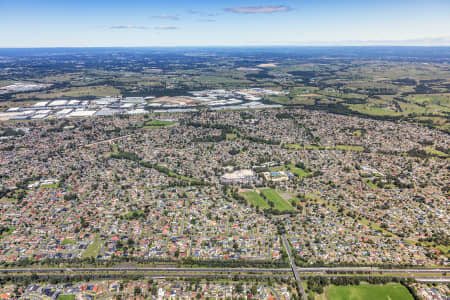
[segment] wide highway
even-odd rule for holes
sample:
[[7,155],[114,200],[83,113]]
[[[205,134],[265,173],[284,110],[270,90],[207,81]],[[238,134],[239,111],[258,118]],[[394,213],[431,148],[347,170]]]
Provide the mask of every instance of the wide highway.
[[[154,267],[149,268],[131,267],[119,267],[97,268],[93,267],[89,268],[14,268],[0,269],[0,273],[57,273],[61,272],[68,273],[99,272],[175,272],[180,273],[187,272],[200,273],[204,272],[219,273],[288,273],[292,272],[292,268],[190,268]],[[371,267],[307,267],[309,268],[295,267],[299,273],[320,273],[324,274],[345,273],[370,274],[382,273],[383,274],[442,274],[446,273],[450,275],[450,268],[432,268],[428,269],[424,268],[406,268],[386,269]]]

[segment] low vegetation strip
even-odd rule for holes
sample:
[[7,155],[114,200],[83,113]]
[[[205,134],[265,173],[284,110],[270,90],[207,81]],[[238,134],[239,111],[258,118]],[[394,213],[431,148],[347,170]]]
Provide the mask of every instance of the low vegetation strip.
[[57,299],[58,300],[75,300],[75,295],[59,295]]
[[425,159],[427,158],[448,159],[449,155],[448,153],[442,152],[445,151],[448,152],[448,150],[440,149],[444,151],[441,151],[433,148],[428,147],[423,149],[414,148],[408,151],[409,152],[387,151],[379,151],[378,153],[385,155],[404,156],[421,158]]
[[437,150],[433,148],[428,147],[423,150],[427,153],[428,153],[433,156],[437,156],[443,158],[447,158],[448,156],[448,154],[441,151]]
[[356,152],[360,152],[364,151],[364,147],[357,145],[336,145],[335,147],[330,147],[332,148],[331,150],[351,151]]
[[147,161],[144,161],[134,153],[120,151],[116,153],[112,153],[110,157],[116,159],[124,159],[133,161],[137,162],[140,166],[154,169],[158,171],[167,175],[167,176],[177,178],[188,182],[195,185],[200,185],[205,184],[201,180],[185,176],[172,171],[166,167],[151,163]]
[[175,125],[176,123],[177,122],[169,121],[165,121],[153,119],[152,120],[146,121],[144,124],[143,128],[146,129],[156,129],[163,128],[169,126]]
[[290,144],[285,144],[282,146],[286,149],[305,150],[323,150],[334,151],[332,150],[343,151],[362,152],[364,151],[364,147],[359,145],[346,145],[340,144],[338,145],[325,147],[320,145],[316,145]]

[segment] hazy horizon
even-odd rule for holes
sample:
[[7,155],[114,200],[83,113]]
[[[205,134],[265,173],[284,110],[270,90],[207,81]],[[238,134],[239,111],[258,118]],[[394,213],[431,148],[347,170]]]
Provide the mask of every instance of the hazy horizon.
[[0,26],[3,30],[0,40],[0,48],[73,47],[163,47],[254,46],[450,46],[450,20],[447,15],[450,10],[450,2],[441,0],[422,1],[412,1],[400,0],[395,2],[384,0],[376,2],[348,0],[342,1],[320,0],[312,2],[300,2],[291,0],[277,1],[206,1],[202,0],[186,3],[180,0],[157,2],[134,0],[128,2],[99,0],[93,1],[69,1],[43,0],[38,2],[29,0],[2,0],[0,4]]

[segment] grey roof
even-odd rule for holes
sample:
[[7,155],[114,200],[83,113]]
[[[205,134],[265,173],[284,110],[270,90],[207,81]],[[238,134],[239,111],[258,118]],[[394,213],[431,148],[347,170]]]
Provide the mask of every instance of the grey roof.
[[119,114],[120,112],[121,111],[117,109],[103,108],[102,108],[94,115],[99,116],[110,116],[115,114]]

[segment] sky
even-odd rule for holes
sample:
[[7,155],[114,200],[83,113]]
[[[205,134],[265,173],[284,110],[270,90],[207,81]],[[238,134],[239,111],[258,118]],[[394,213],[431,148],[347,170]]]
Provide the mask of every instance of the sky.
[[124,1],[106,0],[0,0],[0,47],[102,47],[203,46],[326,45],[450,45],[450,0],[345,0],[341,1],[325,0],[260,0],[130,0]]

